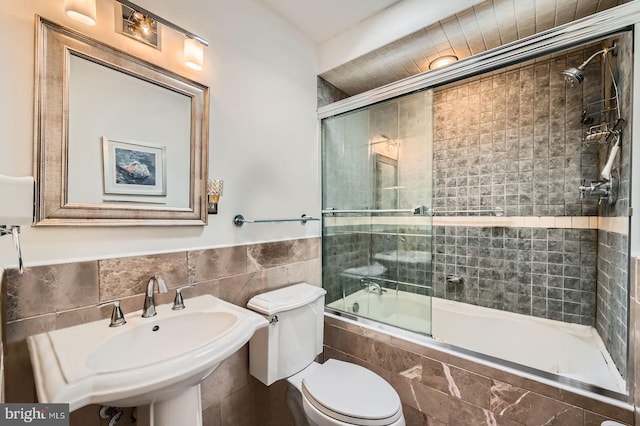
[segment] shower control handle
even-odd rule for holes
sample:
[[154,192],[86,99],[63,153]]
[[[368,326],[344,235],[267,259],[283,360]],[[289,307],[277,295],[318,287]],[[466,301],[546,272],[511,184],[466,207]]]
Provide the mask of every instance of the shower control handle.
[[454,284],[460,284],[460,285],[464,284],[464,277],[451,274],[449,275],[447,275],[446,279],[447,283]]

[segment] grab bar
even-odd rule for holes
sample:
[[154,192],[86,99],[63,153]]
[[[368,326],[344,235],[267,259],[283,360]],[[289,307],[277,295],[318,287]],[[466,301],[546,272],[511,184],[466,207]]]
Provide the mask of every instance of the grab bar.
[[344,214],[354,214],[399,213],[409,213],[413,215],[422,215],[433,216],[451,214],[488,214],[496,216],[504,216],[504,209],[498,207],[491,209],[469,210],[436,210],[422,206],[415,206],[410,209],[341,209],[327,208],[321,211],[323,215]]
[[243,215],[239,214],[234,217],[233,222],[234,226],[241,227],[245,223],[258,223],[281,222],[300,222],[303,226],[309,221],[319,221],[319,218],[309,217],[305,215],[307,214],[302,214],[300,218],[282,219],[262,219],[258,220],[252,219],[245,219]]
[[322,210],[322,214],[326,215],[341,214],[353,214],[382,213],[409,213],[413,215],[424,215],[429,213],[429,209],[424,206],[415,206],[410,209],[343,209],[327,208]]

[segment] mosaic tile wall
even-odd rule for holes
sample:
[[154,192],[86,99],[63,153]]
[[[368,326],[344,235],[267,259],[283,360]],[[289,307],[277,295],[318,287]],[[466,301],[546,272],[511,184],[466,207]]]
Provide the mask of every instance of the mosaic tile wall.
[[363,226],[339,227],[339,234],[326,234],[323,238],[323,284],[327,292],[326,303],[330,303],[362,288],[360,279],[372,280],[383,287],[427,295],[431,295],[431,243],[430,230],[423,226],[379,227]]
[[[632,107],[633,63],[632,38],[630,34],[625,33],[616,36],[618,51],[617,55],[609,57],[608,61],[616,78],[618,88],[620,109],[620,116],[627,124],[622,131],[622,148],[614,164],[614,170],[619,178],[618,197],[614,206],[610,206],[604,203],[599,207],[599,216],[628,216],[630,189],[631,163],[631,127],[630,129]],[[600,156],[599,169],[603,168],[608,160],[611,144],[595,144]],[[604,78],[605,100],[614,97],[613,86],[611,82],[611,74],[605,66]],[[610,111],[603,115],[603,120],[613,124],[617,117],[617,111]],[[615,108],[615,102],[609,101],[604,104],[608,108]]]
[[585,80],[589,82],[572,89],[567,87],[559,73],[573,64],[582,62],[593,50],[586,50],[537,61],[436,90],[434,108],[434,157],[435,189],[434,208],[439,209],[469,209],[502,207],[508,216],[564,216],[597,215],[597,200],[590,198],[580,200],[578,189],[582,176],[591,177],[597,174],[598,156],[597,149],[582,151],[584,130],[580,121],[583,111],[589,103],[601,98],[599,66],[586,67]]
[[629,298],[628,285],[628,255],[629,249],[628,236],[602,230],[598,231],[598,251],[597,278],[598,282],[596,328],[611,356],[623,377],[627,375],[628,305]]
[[[581,124],[583,112],[599,111],[604,104],[598,101],[609,96],[600,87],[610,87],[610,79],[601,64],[591,63],[585,70],[585,83],[573,88],[566,86],[559,77],[560,71],[587,58],[594,51],[602,47],[600,43],[591,48],[537,61],[435,91],[435,138],[434,142],[435,208],[505,207],[506,216],[627,216],[630,168],[629,129],[625,129],[622,151],[615,164],[620,175],[619,198],[614,207],[599,204],[595,197],[580,199],[578,189],[581,179],[596,180],[606,160],[609,147],[583,139],[590,126]],[[612,257],[612,252],[605,249],[608,240],[626,240],[626,235],[601,232],[599,236],[590,231],[586,240],[581,236],[578,265],[571,249],[563,254],[561,250],[536,253],[535,244],[544,247],[545,238],[535,237],[540,231],[533,229],[531,277],[527,275],[528,265],[515,264],[499,253],[480,257],[477,261],[506,270],[483,272],[494,286],[484,283],[487,288],[457,289],[443,282],[444,269],[465,271],[465,259],[452,256],[445,251],[467,252],[476,250],[473,246],[441,247],[436,240],[435,295],[532,315],[595,326],[595,312],[598,311],[598,331],[624,378],[626,371],[626,292],[620,293],[626,286],[627,250]],[[628,84],[631,79],[631,40],[624,34],[619,41],[619,54],[612,64],[621,92],[622,117],[628,119],[630,108]],[[616,303],[606,304],[595,300],[595,294],[609,294],[611,287],[618,289]],[[618,272],[611,281],[595,270],[603,264]],[[436,234],[476,233],[470,229],[440,229]],[[547,246],[554,244],[556,231],[549,228]],[[513,233],[524,231],[494,229],[492,233]],[[596,115],[595,122],[609,119],[604,115]],[[606,243],[597,243],[600,235]]]
[[359,276],[366,277],[370,275],[370,271],[366,267],[369,263],[370,234],[362,232],[358,232],[353,228],[341,228],[340,233],[324,235],[322,244],[323,260],[322,272],[323,276],[323,286],[327,292],[326,303],[330,303],[342,298],[344,294],[348,294],[359,289]]
[[[304,239],[230,247],[32,267],[25,268],[25,274],[20,276],[15,269],[6,270],[7,345],[5,349],[5,390],[6,402],[36,402],[36,396],[32,368],[25,339],[29,335],[105,318],[110,315],[110,307],[99,309],[94,306],[99,302],[116,298],[121,299],[124,314],[142,309],[146,283],[151,275],[162,275],[170,288],[169,294],[156,294],[157,304],[172,303],[175,288],[186,283],[196,283],[196,287],[183,291],[187,308],[189,298],[202,294],[210,294],[243,307],[253,295],[302,281],[321,286],[320,238]],[[248,344],[227,359],[201,384],[202,395],[203,425],[220,426],[279,426],[294,425],[285,401],[286,382],[281,381],[267,387],[249,375]],[[97,426],[105,424],[98,416],[99,406],[91,405],[71,413],[70,426]],[[117,425],[128,426],[135,424],[131,422],[131,409],[125,409],[123,420]]]
[[[567,322],[593,326],[595,315],[595,287],[597,252],[597,231],[586,229],[507,228],[453,227],[435,226],[434,277],[434,296],[486,307]],[[461,276],[466,281],[462,284],[448,284],[445,277],[450,274]]]

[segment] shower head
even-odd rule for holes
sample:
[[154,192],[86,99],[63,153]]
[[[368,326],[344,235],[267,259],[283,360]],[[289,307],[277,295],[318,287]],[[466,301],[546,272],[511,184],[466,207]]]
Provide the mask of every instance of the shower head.
[[577,68],[573,67],[566,70],[562,71],[561,75],[562,74],[564,78],[565,83],[569,84],[572,88],[578,84],[582,83],[584,79],[584,75],[583,68],[579,67]]
[[601,54],[605,56],[608,54],[616,55],[617,51],[617,43],[614,41],[611,47],[600,50],[592,55],[586,60],[576,68],[574,67],[565,70],[561,73],[563,76],[566,83],[573,87],[583,82],[584,80],[584,68],[597,56]]

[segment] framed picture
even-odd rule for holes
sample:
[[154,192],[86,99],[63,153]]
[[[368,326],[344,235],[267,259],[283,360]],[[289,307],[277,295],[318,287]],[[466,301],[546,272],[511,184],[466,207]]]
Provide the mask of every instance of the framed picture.
[[127,140],[120,140],[103,137],[103,160],[104,194],[116,194],[166,196],[166,147],[150,143]]

